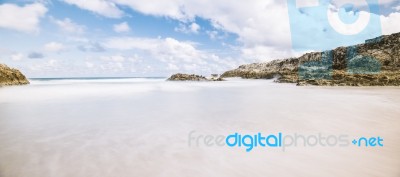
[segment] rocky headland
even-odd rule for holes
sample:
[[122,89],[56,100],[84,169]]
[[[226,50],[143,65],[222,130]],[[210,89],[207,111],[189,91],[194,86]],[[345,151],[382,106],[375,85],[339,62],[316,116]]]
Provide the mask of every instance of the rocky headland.
[[213,78],[209,79],[203,76],[199,75],[191,74],[186,74],[178,73],[171,76],[171,77],[166,80],[171,81],[223,81],[223,79],[221,78]]
[[29,84],[29,81],[27,79],[19,70],[11,68],[3,64],[0,64],[0,88],[1,86],[20,85],[24,85]]
[[365,43],[353,46],[345,47],[340,47],[329,51],[308,53],[296,58],[283,59],[264,63],[256,63],[239,66],[239,68],[225,72],[221,77],[241,77],[247,79],[271,79],[276,78],[276,81],[282,83],[296,83],[299,85],[314,85],[337,86],[400,86],[400,33],[383,36],[365,41]]

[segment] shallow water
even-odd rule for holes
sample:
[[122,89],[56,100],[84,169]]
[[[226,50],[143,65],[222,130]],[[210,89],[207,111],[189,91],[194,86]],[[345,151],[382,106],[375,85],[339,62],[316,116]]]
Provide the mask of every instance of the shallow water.
[[[395,87],[378,87],[362,88],[340,87],[299,87],[289,84],[279,84],[263,80],[232,80],[224,82],[166,82],[162,79],[138,79],[54,80],[35,80],[28,86],[0,88],[0,177],[81,177],[184,176],[315,176],[372,176],[400,177],[400,89]],[[364,136],[380,136],[384,138],[384,147],[289,147],[284,151],[279,148],[256,148],[247,153],[244,148],[193,146],[189,146],[189,134],[193,130],[195,135],[227,135],[235,132],[253,134],[259,132],[271,133],[282,132],[286,134],[299,133],[308,135],[323,134],[347,134],[351,137]]]

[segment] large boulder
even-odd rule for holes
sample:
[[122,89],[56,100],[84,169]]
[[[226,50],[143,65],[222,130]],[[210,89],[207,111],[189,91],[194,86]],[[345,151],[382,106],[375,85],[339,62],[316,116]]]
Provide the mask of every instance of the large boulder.
[[0,86],[19,85],[24,85],[29,84],[29,81],[27,79],[19,70],[11,68],[3,64],[0,64]]

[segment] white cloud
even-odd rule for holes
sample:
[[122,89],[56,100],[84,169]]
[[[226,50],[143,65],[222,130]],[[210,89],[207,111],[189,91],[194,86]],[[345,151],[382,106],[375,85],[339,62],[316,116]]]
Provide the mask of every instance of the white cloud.
[[64,69],[65,65],[61,65],[63,64],[58,61],[60,60],[50,59],[49,60],[45,60],[38,62],[36,62],[31,65],[28,66],[29,70],[34,71],[38,73],[54,72],[59,71],[63,69]]
[[173,71],[178,71],[179,69],[180,68],[176,65],[171,63],[168,63],[167,68],[168,70]]
[[132,55],[128,55],[116,54],[117,55],[106,56],[102,56],[99,58],[103,61],[119,62],[123,63],[121,62],[129,62],[133,63],[142,61],[141,60],[140,57],[136,54]]
[[393,7],[394,10],[399,11],[400,11],[400,6],[396,6],[398,7]]
[[100,57],[101,60],[108,61],[119,62],[123,62],[127,59],[123,56],[121,55],[115,55],[111,56],[104,56]]
[[[288,15],[285,3],[260,0],[256,0],[251,3],[244,1],[236,1],[227,3],[223,0],[184,1],[178,0],[167,1],[159,0],[154,3],[143,3],[137,0],[130,1],[124,0],[113,0],[117,3],[127,5],[136,10],[145,14],[166,16],[183,21],[192,20],[196,16],[208,19],[213,23],[214,27],[234,33],[239,35],[239,40],[245,43],[245,45],[251,45],[263,43],[272,43],[274,42],[281,45],[289,45],[290,38],[288,37],[289,31]],[[266,34],[275,34],[273,35],[264,35]],[[275,26],[272,29],[271,25]]]
[[[254,0],[250,2],[244,1],[209,0],[195,1],[173,0],[166,1],[164,0],[153,0],[152,3],[144,3],[140,0],[97,0],[88,2],[75,0],[65,0],[67,3],[74,4],[83,9],[85,9],[107,16],[105,12],[120,12],[114,17],[119,17],[123,12],[117,6],[127,6],[141,13],[156,16],[163,16],[181,21],[181,24],[174,30],[187,33],[198,33],[201,27],[196,23],[194,23],[196,17],[198,17],[209,20],[215,29],[207,33],[211,39],[219,38],[215,31],[219,31],[236,34],[241,45],[242,57],[248,57],[255,56],[258,58],[280,58],[289,57],[294,55],[292,51],[288,11],[286,1],[276,1]],[[395,21],[390,19],[396,19],[396,15],[390,15],[384,20],[392,22],[390,23],[382,24],[384,31],[396,31],[397,27]],[[380,0],[380,5],[389,5],[397,1],[395,0]],[[357,6],[362,6],[364,1],[351,1]],[[343,2],[345,0],[336,0],[335,4]],[[259,50],[264,47],[266,50]],[[302,1],[308,3],[309,1]]]
[[18,6],[14,4],[4,4],[0,5],[0,16],[1,18],[0,23],[0,27],[19,31],[24,32],[37,32],[39,31],[39,27],[40,19],[41,18],[46,14],[47,10],[47,9],[43,4],[37,3],[33,3],[35,4],[29,4],[22,7]]
[[11,55],[11,59],[15,61],[19,61],[23,59],[25,56],[21,53],[18,53]]
[[207,31],[206,33],[209,35],[210,39],[215,40],[216,39],[218,35],[218,31],[217,31],[213,30],[215,31]]
[[53,42],[51,42],[44,45],[44,50],[45,50],[49,52],[59,52],[64,50],[65,48],[65,46],[61,43]]
[[387,35],[390,34],[400,32],[400,22],[399,24],[400,18],[400,12],[391,13],[391,14],[387,16],[381,16],[382,29],[382,33]]
[[115,73],[129,73],[146,70],[147,69],[142,66],[138,65],[142,62],[141,61],[140,57],[136,54],[131,54],[127,55],[123,54],[114,54],[114,55],[92,56],[87,57],[85,62],[81,64],[86,68],[90,69],[90,72],[106,74]]
[[100,44],[96,42],[85,42],[85,44],[80,45],[76,48],[79,48],[77,49],[83,52],[103,52],[105,51],[104,47]]
[[202,52],[196,49],[192,42],[184,42],[171,38],[159,39],[161,38],[140,38],[122,37],[120,38],[111,38],[106,41],[104,45],[105,46],[112,49],[127,50],[132,50],[136,49],[145,51],[162,61],[167,62],[193,62],[195,61],[201,63],[202,56]]
[[397,0],[379,0],[379,3],[383,5],[385,5],[393,3],[399,1]]
[[94,67],[94,63],[90,62],[85,62],[86,67],[89,68],[93,68]]
[[175,31],[179,32],[188,33],[194,33],[196,34],[200,32],[198,31],[202,28],[196,23],[194,22],[189,25],[183,24],[179,24],[179,27],[177,27],[176,26]]
[[12,54],[13,52],[11,49],[5,48],[0,47],[0,55],[5,54]]
[[123,63],[119,62],[107,62],[109,63],[104,63],[99,66],[100,70],[104,72],[121,72],[125,70],[126,68]]
[[[184,25],[194,21],[195,17],[199,17],[205,19],[209,19],[213,26],[217,30],[233,33],[238,35],[238,41],[242,43],[243,47],[248,49],[258,46],[276,47],[278,49],[284,48],[288,49],[291,48],[290,29],[288,21],[288,14],[285,1],[275,1],[255,0],[251,2],[243,1],[229,1],[229,3],[225,0],[211,0],[193,1],[171,0],[172,1],[157,0],[153,3],[144,3],[138,0],[113,0],[115,3],[128,6],[142,13],[157,16],[165,16],[170,18],[180,20]],[[194,32],[199,30],[199,26],[194,23],[186,27],[181,25],[175,30],[179,31]],[[216,37],[215,33],[210,32],[210,37]]]
[[139,0],[111,0],[115,3],[121,5],[128,6],[145,14],[159,16],[164,16],[173,17],[177,19],[185,19],[186,17],[181,10],[183,6],[181,6],[183,2],[182,0],[154,0],[150,3],[143,3],[143,1]]
[[117,24],[113,26],[114,31],[119,33],[128,32],[130,31],[130,28],[127,22],[122,22],[124,23]]
[[[256,57],[259,59],[265,59],[270,60],[276,58],[283,58],[290,57],[297,54],[291,51],[291,38],[289,18],[286,1],[276,1],[254,0],[250,2],[246,1],[207,0],[197,1],[171,0],[167,1],[163,0],[154,0],[153,3],[144,3],[139,0],[111,0],[117,4],[128,6],[133,9],[142,13],[155,16],[163,16],[181,21],[182,23],[174,30],[184,32],[190,32],[192,28],[188,25],[183,24],[189,24],[194,21],[195,17],[199,17],[210,21],[216,30],[212,30],[207,33],[211,39],[215,39],[218,35],[213,31],[221,31],[236,34],[241,45],[242,57]],[[388,16],[390,23],[386,22],[383,25],[384,31],[389,31],[393,32],[397,30],[396,14]],[[388,5],[397,1],[396,0],[381,0],[380,5]],[[359,1],[351,1],[357,6],[361,6],[366,3]],[[336,0],[335,2],[341,2],[344,0]],[[195,24],[193,28],[195,32]]]
[[222,33],[216,30],[212,30],[210,31],[206,31],[206,33],[209,37],[211,40],[223,39],[227,37],[227,34],[226,33]]
[[268,61],[276,59],[282,59],[286,57],[293,56],[298,56],[302,54],[303,53],[298,53],[294,52],[291,48],[285,49],[283,48],[278,50],[274,47],[272,47],[261,45],[256,45],[258,46],[247,47],[249,48],[243,47],[241,49],[241,53],[244,58],[253,60],[250,62],[257,62]]
[[198,33],[201,28],[197,23],[192,23],[190,26],[190,30],[194,33]]
[[[116,18],[124,17],[124,13],[120,7],[127,6],[143,14],[166,17],[170,19],[179,20],[179,25],[175,30],[186,33],[196,33],[203,32],[213,39],[220,39],[231,33],[238,37],[238,43],[233,43],[235,48],[223,54],[213,51],[201,49],[202,46],[189,41],[180,41],[173,38],[142,38],[126,37],[105,39],[101,46],[119,51],[112,55],[113,50],[107,50],[110,56],[97,57],[95,61],[81,62],[82,66],[97,68],[101,66],[108,68],[131,69],[132,67],[125,65],[131,60],[135,60],[135,57],[130,57],[127,53],[135,52],[139,53],[145,63],[138,68],[145,69],[148,64],[153,72],[158,72],[163,69],[170,70],[179,70],[196,72],[203,71],[219,72],[227,67],[235,67],[240,63],[252,61],[260,61],[256,59],[269,60],[297,55],[299,54],[292,51],[288,12],[286,1],[267,1],[263,0],[241,1],[213,0],[192,1],[180,0],[153,0],[151,4],[138,0],[94,0],[90,1],[70,0],[64,0],[65,2],[107,17]],[[400,26],[398,22],[400,18],[399,12],[394,12],[385,16],[381,16],[383,33],[388,34],[400,31]],[[90,29],[78,24],[67,18],[60,20],[54,20],[55,24],[68,33],[81,34]],[[100,49],[90,43],[93,36],[88,35],[90,39],[82,38],[71,39],[66,42],[79,42],[83,51],[92,51]],[[45,45],[46,51],[61,51],[66,49],[63,44],[53,42]],[[129,24],[123,22],[112,27],[117,32],[125,32],[130,30]],[[195,18],[200,18],[210,21],[213,28],[200,27],[196,22]],[[389,4],[397,1],[393,0],[382,0],[381,3]],[[84,37],[82,34],[74,36]],[[2,14],[0,19],[4,20]],[[0,20],[0,24],[5,23]],[[393,9],[399,10],[399,7]],[[18,8],[24,8],[28,6]]]
[[59,20],[52,18],[52,20],[60,29],[61,30],[68,33],[80,34],[84,33],[86,27],[82,25],[77,24],[70,19],[68,18],[63,19],[65,20]]
[[107,0],[64,0],[66,3],[75,5],[80,8],[83,9],[88,10],[106,17],[113,18],[121,18],[124,14],[114,3]]
[[207,74],[224,71],[238,65],[239,60],[235,60],[231,58],[221,57],[212,52],[202,50],[197,48],[197,44],[189,41],[180,41],[173,38],[143,38],[122,37],[110,38],[105,41],[103,45],[108,48],[124,51],[139,51],[144,59],[145,57],[147,62],[151,61],[156,62],[159,68],[155,68],[158,72],[169,71],[175,71],[182,68],[182,72],[192,73]]
[[116,37],[112,38],[108,38],[106,41],[103,45],[104,46],[108,48],[121,50],[125,50],[140,49],[145,50],[157,47],[159,40],[160,39],[146,38],[142,38],[124,37]]
[[65,40],[73,42],[85,43],[89,43],[90,41],[89,39],[85,37],[81,37],[80,35],[80,37],[74,36],[67,36],[67,39]]

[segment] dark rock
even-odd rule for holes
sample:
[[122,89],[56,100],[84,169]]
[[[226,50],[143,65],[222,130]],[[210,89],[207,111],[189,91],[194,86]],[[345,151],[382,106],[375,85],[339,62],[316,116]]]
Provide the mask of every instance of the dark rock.
[[171,76],[171,77],[166,80],[171,81],[224,81],[224,79],[220,77],[219,78],[215,78],[207,79],[206,77],[198,75],[192,74],[186,74],[178,73]]
[[211,81],[226,81],[222,78],[220,77],[218,78],[211,78]]

